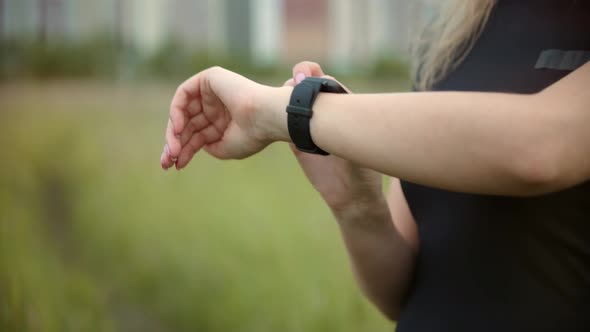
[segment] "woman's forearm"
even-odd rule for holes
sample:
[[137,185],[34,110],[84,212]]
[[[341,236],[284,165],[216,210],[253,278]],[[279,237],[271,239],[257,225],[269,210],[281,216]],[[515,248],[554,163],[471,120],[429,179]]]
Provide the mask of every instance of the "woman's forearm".
[[[534,195],[563,189],[590,180],[590,129],[590,96],[586,88],[590,85],[590,62],[537,94],[527,95],[472,92],[424,92],[380,94],[320,94],[313,107],[314,115],[311,119],[311,136],[319,147],[365,168],[370,168],[391,176],[434,187],[472,193],[515,195]],[[167,169],[175,164],[179,168],[185,167],[194,154],[204,147],[207,152],[220,159],[245,158],[258,152],[274,140],[289,140],[286,109],[293,87],[275,88],[264,86],[223,68],[215,67],[196,74],[179,86],[171,104],[166,138],[167,144],[160,158],[162,168]]]
[[347,249],[357,281],[365,294],[385,316],[392,320],[397,320],[402,303],[412,276],[415,253],[412,248],[402,237],[395,227],[385,199],[371,204],[363,204],[347,210],[334,211],[334,215],[338,221],[343,239]]
[[524,109],[531,96],[517,95],[495,95],[480,93],[403,93],[398,94],[362,95],[352,98],[333,98],[334,95],[324,94],[317,100],[315,116],[311,126],[312,136],[319,145],[337,154],[349,152],[346,157],[362,160],[376,170],[408,180],[431,186],[460,191],[506,194],[529,190],[529,186],[536,181],[533,166],[543,165],[543,161],[534,159],[539,157],[530,155],[533,143],[542,140],[535,131],[529,131],[532,120]]
[[[555,113],[535,112],[543,107],[541,98],[536,95],[460,92],[423,92],[417,93],[365,94],[344,95],[324,93],[317,98],[311,123],[311,133],[315,143],[326,151],[389,175],[422,184],[452,190],[477,193],[514,195],[530,195],[557,189],[560,184],[551,183],[555,172],[553,161],[555,151],[559,148],[559,132],[567,129],[569,125],[556,117]],[[284,109],[292,88],[276,89],[273,103],[275,127],[280,128],[275,134],[278,140],[289,140]]]

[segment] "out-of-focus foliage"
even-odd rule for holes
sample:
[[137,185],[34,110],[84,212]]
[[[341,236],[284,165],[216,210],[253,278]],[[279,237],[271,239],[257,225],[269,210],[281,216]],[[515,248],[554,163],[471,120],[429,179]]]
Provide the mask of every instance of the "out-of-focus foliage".
[[374,63],[370,71],[369,75],[381,79],[394,77],[400,80],[408,80],[410,75],[409,64],[405,61],[400,58],[388,56],[382,56]]
[[[220,66],[240,73],[249,77],[282,77],[290,73],[291,64],[279,64],[264,66],[255,65],[248,56],[216,54],[206,50],[189,50],[172,39],[151,54],[141,53],[131,47],[121,45],[111,38],[97,37],[80,43],[40,43],[29,40],[0,41],[0,80],[10,80],[26,78],[48,79],[53,78],[88,78],[133,80],[142,79],[168,79],[179,80],[199,71],[212,66]],[[403,81],[408,79],[408,64],[399,57],[384,55],[372,64],[360,65],[354,70],[348,70],[343,74],[324,65],[324,70],[332,75],[351,79],[384,79]]]
[[114,40],[106,38],[97,38],[81,43],[69,43],[65,42],[44,44],[26,40],[20,41],[0,41],[0,79],[6,80],[18,78],[37,78],[41,79],[56,78],[89,78],[112,79],[116,78],[133,79],[179,79],[186,78],[187,73],[193,73],[212,66],[221,66],[241,73],[245,75],[264,76],[275,75],[288,72],[289,68],[277,65],[273,66],[254,66],[248,58],[236,56],[231,57],[204,51],[190,51],[180,45],[172,39],[154,52],[150,54],[141,53],[130,47],[119,46]]
[[[11,18],[12,32],[1,35],[20,39],[0,40],[0,140],[4,147],[0,161],[0,332],[197,331],[389,331],[394,328],[363,298],[354,282],[334,219],[301,172],[287,145],[275,144],[257,156],[238,162],[220,162],[200,153],[183,172],[164,172],[158,167],[169,102],[177,84],[189,76],[211,66],[219,65],[266,84],[279,85],[292,76],[290,62],[259,66],[250,55],[230,46],[224,55],[208,49],[189,49],[172,34],[157,50],[136,49],[140,43],[123,37],[123,16],[116,27],[96,37],[77,32],[78,26],[67,26],[73,32],[48,38],[51,27],[59,27],[86,4],[69,1],[15,1],[1,6]],[[341,72],[322,63],[325,71],[355,91],[393,91],[407,88],[407,65],[386,54],[379,62],[358,64]],[[20,19],[15,8],[26,10],[26,21]],[[34,23],[35,28],[28,33],[20,28]],[[119,14],[123,13],[122,1],[117,1]],[[118,40],[111,31],[119,29]],[[136,2],[139,11],[145,4]]]
[[240,162],[220,162],[200,153],[187,169],[180,172],[160,170],[158,161],[162,146],[168,103],[175,86],[140,84],[132,88],[127,85],[71,81],[51,84],[25,83],[0,85],[0,138],[4,146],[0,169],[0,331],[51,331],[389,331],[393,328],[361,295],[353,280],[337,228],[330,214],[300,171],[287,146],[278,143],[255,157]]
[[0,78],[5,79],[21,78],[25,77],[42,79],[60,77],[113,77],[117,72],[122,53],[116,46],[114,42],[106,38],[98,38],[75,44],[65,42],[59,43],[44,44],[26,40],[2,41],[0,45]]

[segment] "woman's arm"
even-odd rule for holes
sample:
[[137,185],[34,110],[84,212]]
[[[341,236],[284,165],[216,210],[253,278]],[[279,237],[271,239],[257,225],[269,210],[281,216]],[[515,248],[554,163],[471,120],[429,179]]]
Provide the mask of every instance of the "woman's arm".
[[[316,144],[325,150],[346,159],[389,175],[430,186],[465,192],[512,195],[536,195],[569,187],[587,180],[590,174],[590,62],[540,93],[529,95],[463,92],[433,92],[382,94],[364,94],[344,95],[323,93],[317,98],[311,123],[311,133]],[[269,88],[261,101],[261,110],[267,114],[265,126],[274,140],[289,141],[285,110],[292,88]]]
[[413,275],[416,256],[419,249],[419,241],[416,224],[407,204],[401,188],[399,180],[394,178],[391,182],[387,199],[387,203],[377,200],[371,200],[367,203],[356,204],[347,210],[334,211],[341,231],[342,237],[346,246],[357,281],[364,293],[387,318],[394,321],[398,319],[405,298],[409,290],[409,285]]
[[[398,315],[412,275],[415,255],[418,249],[418,237],[415,224],[400,187],[399,180],[391,179],[390,194],[386,199],[382,190],[382,175],[372,170],[360,167],[352,162],[333,156],[321,156],[304,153],[294,148],[293,152],[307,178],[322,197],[335,216],[348,252],[356,279],[364,293],[389,319],[396,320]],[[294,86],[307,76],[327,77],[318,63],[302,62],[293,67],[293,78],[284,85]]]
[[404,299],[408,290],[409,283],[412,278],[417,247],[417,241],[405,237],[399,229],[399,224],[413,221],[408,219],[392,221],[392,216],[386,200],[382,199],[358,204],[345,210],[334,211],[344,242],[348,252],[357,281],[364,293],[386,317],[392,320],[397,320]]
[[[391,319],[396,319],[412,273],[414,257],[418,246],[415,225],[407,207],[399,186],[399,181],[393,181],[391,188],[398,187],[391,204],[394,208],[394,226],[388,205],[381,188],[381,175],[373,170],[360,167],[356,164],[333,155],[328,157],[306,154],[295,149],[295,154],[307,177],[322,196],[338,220],[339,226],[358,280],[365,293],[379,309]],[[161,157],[161,165],[165,170],[174,165],[179,169],[187,165],[195,153],[202,148],[217,158],[244,158],[259,151],[271,142],[262,126],[261,109],[255,105],[256,96],[269,97],[267,88],[236,74],[218,67],[206,70],[190,78],[179,86],[171,104],[170,117],[166,134],[167,143]]]

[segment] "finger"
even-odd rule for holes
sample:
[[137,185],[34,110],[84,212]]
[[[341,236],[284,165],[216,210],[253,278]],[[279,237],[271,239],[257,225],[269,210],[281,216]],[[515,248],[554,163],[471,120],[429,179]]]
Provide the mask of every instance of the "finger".
[[173,124],[173,134],[180,134],[184,128],[187,120],[187,111],[192,100],[200,98],[200,74],[196,74],[188,79],[179,86],[176,91],[172,100],[170,108],[170,118]]
[[298,149],[295,145],[296,144],[290,143],[288,144],[290,148],[296,157],[302,153],[304,153]]
[[168,148],[168,152],[170,156],[173,160],[178,157],[179,152],[180,154],[181,146],[180,141],[178,137],[173,133],[173,125],[171,120],[169,120],[168,123],[166,133],[166,141]]
[[161,167],[165,170],[169,169],[174,163],[170,157],[169,153],[168,152],[168,148],[166,144],[162,153],[160,161],[161,163]]
[[182,147],[184,147],[192,136],[194,132],[200,131],[201,130],[210,124],[210,123],[207,119],[203,113],[200,113],[190,119],[180,136],[180,142]]
[[181,169],[185,167],[192,159],[195,154],[202,148],[205,143],[205,139],[201,133],[195,133],[183,148],[176,163],[176,168]]
[[305,77],[317,77],[325,75],[323,71],[319,64],[309,61],[304,61],[297,64],[293,67],[293,77],[296,84],[300,83]]
[[229,120],[226,116],[220,116],[213,124],[208,120],[204,113],[201,113],[191,119],[188,124],[183,131],[180,137],[181,149],[187,144],[195,132],[201,132],[205,139],[206,143],[210,143],[214,142],[218,140],[222,137],[224,132],[227,127]]
[[169,168],[167,167],[166,166],[166,162],[167,154],[163,151],[161,154],[160,161],[161,167],[163,170],[167,170]]
[[225,112],[219,110],[225,109],[225,106],[214,90],[212,84],[204,83],[202,87],[203,91],[203,104],[210,106],[203,109],[203,113],[209,122],[214,123],[218,118],[222,116]]
[[229,154],[227,150],[227,146],[221,141],[217,141],[217,142],[210,144],[205,145],[203,148],[208,153],[216,158],[224,160],[229,158]]
[[221,136],[223,136],[223,134],[226,130],[231,120],[231,118],[227,112],[224,112],[224,114],[220,116],[218,116],[216,120],[213,122],[213,126],[217,129]]
[[282,85],[284,86],[288,86],[293,87],[297,84],[295,84],[295,80],[292,78],[288,80]]
[[200,131],[199,132],[203,137],[205,141],[206,144],[210,144],[220,140],[223,135],[223,132],[220,132],[215,126],[211,125],[206,127]]
[[169,114],[169,118],[173,125],[173,133],[176,134],[182,132],[186,122],[187,116],[187,110],[189,103],[189,97],[184,91],[179,88],[175,94],[171,102]]
[[191,118],[195,116],[200,113],[201,113],[202,109],[201,99],[200,98],[198,99],[194,99],[189,102],[187,109],[187,111],[189,118]]

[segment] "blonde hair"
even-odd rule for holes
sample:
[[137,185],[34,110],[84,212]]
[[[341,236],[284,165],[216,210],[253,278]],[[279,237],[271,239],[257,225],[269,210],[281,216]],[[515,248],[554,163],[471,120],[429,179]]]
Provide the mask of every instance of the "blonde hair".
[[422,31],[415,40],[412,50],[414,66],[412,70],[415,88],[419,90],[427,90],[458,66],[465,58],[482,31],[497,0],[449,0],[445,5],[439,8],[437,16]]

